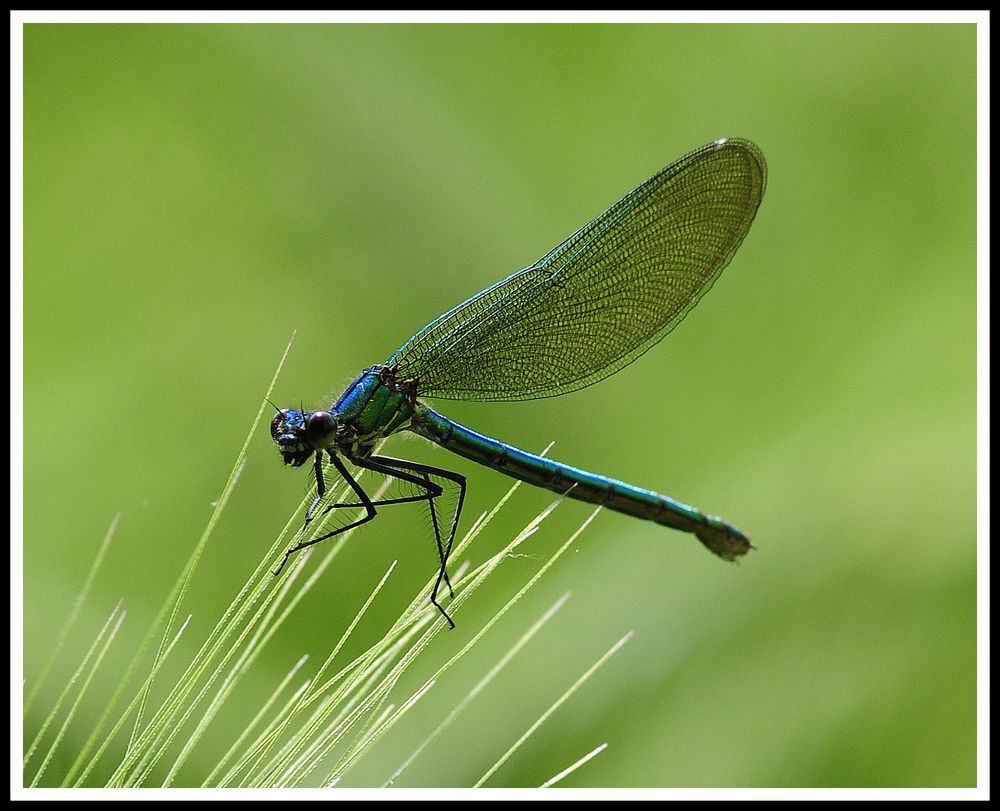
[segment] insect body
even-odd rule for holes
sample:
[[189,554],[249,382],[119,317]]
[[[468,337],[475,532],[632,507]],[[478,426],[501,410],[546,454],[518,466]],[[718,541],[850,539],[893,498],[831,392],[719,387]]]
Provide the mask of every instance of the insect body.
[[[318,494],[306,514],[308,525],[327,492],[323,460],[326,455],[359,500],[323,508],[362,507],[366,515],[351,523],[289,549],[288,555],[373,519],[379,506],[423,501],[429,504],[441,564],[430,599],[453,628],[454,624],[437,599],[443,583],[449,588],[447,565],[466,492],[466,477],[448,470],[373,453],[378,441],[404,429],[414,432],[454,453],[515,478],[578,499],[694,534],[710,551],[727,560],[735,560],[752,548],[749,538],[733,525],[663,495],[523,451],[461,425],[432,409],[424,399],[519,400],[561,395],[597,382],[630,363],[673,329],[703,296],[733,256],[752,224],[766,185],[765,158],[754,144],[743,139],[722,139],[689,153],[648,179],[538,261],[454,307],[414,335],[384,363],[365,370],[328,411],[279,410],[270,428],[284,463],[299,467],[312,459]],[[410,484],[414,495],[373,500],[350,473],[343,461]],[[445,484],[458,488],[457,508],[448,522],[440,522],[435,506]]]

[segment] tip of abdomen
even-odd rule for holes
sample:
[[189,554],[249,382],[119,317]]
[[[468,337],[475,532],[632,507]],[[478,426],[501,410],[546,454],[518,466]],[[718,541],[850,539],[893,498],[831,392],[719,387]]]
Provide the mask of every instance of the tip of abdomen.
[[696,537],[714,554],[728,561],[735,561],[754,548],[748,536],[737,528],[714,517],[707,517],[707,521],[704,526],[695,531]]

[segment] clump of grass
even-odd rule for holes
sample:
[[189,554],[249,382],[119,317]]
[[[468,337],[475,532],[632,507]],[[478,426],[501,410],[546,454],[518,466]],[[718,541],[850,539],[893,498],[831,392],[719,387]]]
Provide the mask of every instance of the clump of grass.
[[[54,779],[48,768],[126,614],[117,606],[31,741],[24,757],[24,780],[31,788],[38,785],[128,787],[171,786],[221,709],[276,632],[335,559],[354,531],[343,532],[328,544],[306,548],[277,578],[270,572],[297,526],[297,516],[314,494],[309,493],[166,694],[154,704],[150,689],[187,626],[180,608],[203,551],[242,471],[247,448],[266,410],[262,405],[210,520],[154,622],[150,626],[89,735],[63,776]],[[335,786],[479,641],[551,567],[577,539],[596,514],[596,509],[515,594],[418,688],[397,696],[403,676],[447,624],[427,599],[434,579],[429,580],[381,637],[346,664],[338,658],[363,617],[390,579],[395,563],[385,572],[315,673],[299,682],[308,657],[303,656],[255,710],[248,711],[249,722],[200,782],[201,787],[266,787]],[[400,766],[387,766],[385,786],[393,785],[565,603],[568,593],[543,614],[434,729]],[[504,561],[512,557],[558,504],[558,500],[533,519],[498,552],[476,567],[460,565],[452,578],[454,598],[448,611],[455,617]],[[594,664],[483,775],[476,785],[483,785],[572,693],[629,639],[628,634]],[[27,704],[34,700],[83,604],[114,529],[113,525],[61,639],[28,695]],[[454,547],[453,560],[461,560],[519,486],[516,482],[497,505],[477,520]],[[123,708],[124,697],[156,637],[160,639],[148,671]],[[34,758],[77,684],[81,684],[37,768]],[[544,783],[551,786],[603,750],[605,743]],[[121,750],[108,774],[98,775],[95,771],[113,745]],[[313,538],[325,530],[318,521]]]

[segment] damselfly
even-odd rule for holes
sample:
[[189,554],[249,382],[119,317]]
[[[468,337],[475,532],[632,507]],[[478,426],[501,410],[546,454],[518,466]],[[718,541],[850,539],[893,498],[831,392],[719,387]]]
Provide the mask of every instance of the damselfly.
[[[749,538],[735,526],[663,495],[535,455],[468,429],[430,408],[424,398],[506,401],[558,396],[595,383],[632,362],[673,329],[704,295],[731,259],[750,228],[765,190],[766,168],[762,152],[748,140],[720,139],[688,154],[659,171],[536,262],[457,305],[412,336],[385,363],[366,369],[327,411],[279,410],[270,429],[285,464],[299,467],[312,459],[317,493],[306,514],[306,524],[335,508],[364,509],[365,516],[290,548],[284,557],[369,521],[383,505],[423,501],[429,504],[440,564],[430,600],[453,628],[454,624],[437,599],[443,582],[451,591],[447,567],[465,496],[466,477],[448,470],[374,453],[377,442],[401,430],[414,432],[456,454],[533,485],[694,534],[713,554],[733,561],[752,548]],[[345,463],[408,483],[413,494],[394,498],[372,498],[352,475]],[[356,496],[358,501],[326,505],[325,455]],[[436,505],[446,486],[457,488],[457,503],[449,520],[442,521]]]

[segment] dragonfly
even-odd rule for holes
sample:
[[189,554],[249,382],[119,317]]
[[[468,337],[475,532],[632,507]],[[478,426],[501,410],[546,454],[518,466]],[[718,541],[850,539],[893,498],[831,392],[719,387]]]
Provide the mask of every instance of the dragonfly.
[[[277,572],[295,553],[373,520],[382,506],[423,501],[429,505],[437,548],[438,571],[429,600],[453,629],[454,622],[438,599],[444,586],[454,598],[447,568],[466,494],[466,477],[453,471],[375,452],[382,440],[400,431],[410,431],[464,458],[514,478],[566,496],[689,533],[720,558],[733,562],[753,548],[749,537],[734,525],[664,495],[525,451],[465,427],[430,407],[425,400],[517,401],[564,395],[598,382],[631,363],[674,329],[710,288],[733,257],[755,219],[766,185],[766,162],[760,149],[747,139],[723,138],[698,148],[658,171],[537,261],[458,304],[415,333],[384,363],[365,369],[328,410],[277,409],[269,430],[284,463],[298,468],[311,460],[317,493],[306,512],[305,524],[335,509],[356,508],[356,520],[288,548]],[[369,495],[347,465],[405,483],[408,496]],[[325,505],[328,488],[326,458],[357,499]],[[457,499],[448,521],[438,514],[438,504],[447,487]],[[618,430],[610,419],[603,430]]]

